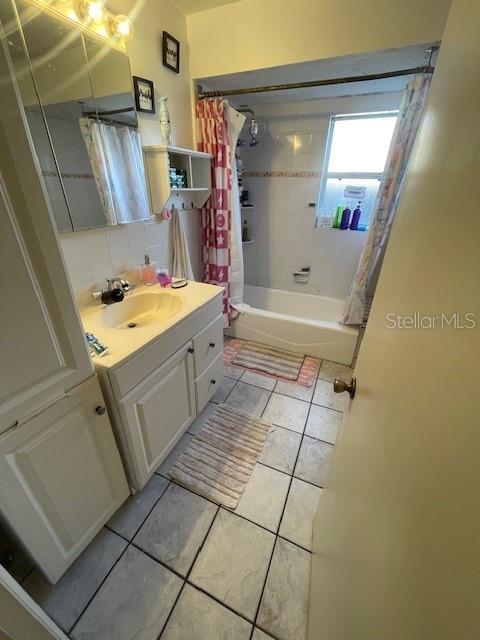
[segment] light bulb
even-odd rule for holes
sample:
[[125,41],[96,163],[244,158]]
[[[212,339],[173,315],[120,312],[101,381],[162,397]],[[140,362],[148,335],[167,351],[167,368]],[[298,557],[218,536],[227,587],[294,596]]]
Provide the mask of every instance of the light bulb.
[[99,21],[103,18],[104,10],[102,2],[95,0],[87,3],[87,10],[89,17],[95,21]]
[[130,20],[127,16],[123,15],[118,15],[115,19],[115,23],[117,32],[124,37],[129,35],[131,28]]
[[131,21],[127,16],[123,15],[119,15],[114,18],[112,16],[108,21],[108,26],[112,37],[118,40],[127,36],[128,36],[131,30]]

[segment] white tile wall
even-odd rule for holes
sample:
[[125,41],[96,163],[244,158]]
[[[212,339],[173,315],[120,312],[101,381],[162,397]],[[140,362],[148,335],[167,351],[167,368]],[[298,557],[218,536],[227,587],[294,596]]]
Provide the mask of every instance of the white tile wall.
[[[58,235],[60,242],[71,284],[80,307],[91,303],[91,292],[104,286],[106,278],[131,272],[144,262],[144,255],[148,254],[152,261],[157,262],[159,267],[171,268],[172,262],[171,241],[170,237],[171,229],[170,222],[164,220],[154,221]],[[197,211],[181,212],[185,228],[190,250],[192,264],[196,278],[201,280],[201,214]]]
[[[364,232],[315,229],[315,210],[307,206],[308,202],[317,202],[320,178],[298,178],[279,177],[263,178],[245,177],[244,184],[250,193],[250,202],[256,206],[252,211],[241,211],[256,242],[244,246],[245,280],[248,284],[312,293],[338,298],[345,298],[353,279],[366,236]],[[260,125],[260,145],[242,150],[245,171],[322,171],[330,115],[337,113],[354,113],[398,108],[402,94],[396,93],[267,105],[256,105],[254,109]],[[311,266],[309,284],[294,283],[293,271],[303,266]]]

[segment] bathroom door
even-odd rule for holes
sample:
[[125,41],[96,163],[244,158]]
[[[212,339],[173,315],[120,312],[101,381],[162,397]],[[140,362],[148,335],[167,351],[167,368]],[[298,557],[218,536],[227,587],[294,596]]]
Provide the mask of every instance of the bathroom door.
[[309,627],[309,640],[469,640],[480,636],[480,362],[480,123],[478,106],[480,98],[480,41],[476,30],[480,21],[479,0],[454,0],[448,21],[422,125],[395,220],[367,330],[356,367],[357,393],[345,416],[326,488],[322,494],[314,525]]

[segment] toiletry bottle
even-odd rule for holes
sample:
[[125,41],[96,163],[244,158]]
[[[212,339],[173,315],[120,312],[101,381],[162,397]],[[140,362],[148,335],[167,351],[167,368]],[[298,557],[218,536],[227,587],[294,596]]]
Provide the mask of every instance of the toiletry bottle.
[[171,276],[169,274],[168,269],[164,268],[160,270],[159,270],[156,276],[158,282],[162,288],[166,287],[171,286],[172,280]]
[[141,280],[145,285],[150,286],[157,283],[156,272],[153,264],[152,266],[148,253],[144,257],[145,261],[141,268]]
[[242,242],[248,242],[249,240],[249,234],[248,230],[247,221],[245,220],[243,221],[242,234]]
[[348,206],[343,209],[340,225],[340,230],[344,230],[348,229],[350,219],[351,211],[349,207]]
[[334,219],[333,227],[336,228],[340,228],[341,220],[343,211],[345,207],[343,205],[339,205],[336,209],[336,213]]
[[350,226],[351,231],[352,230],[357,230],[358,228],[359,220],[362,212],[361,211],[360,206],[361,202],[359,201],[356,208],[354,209],[352,219]]

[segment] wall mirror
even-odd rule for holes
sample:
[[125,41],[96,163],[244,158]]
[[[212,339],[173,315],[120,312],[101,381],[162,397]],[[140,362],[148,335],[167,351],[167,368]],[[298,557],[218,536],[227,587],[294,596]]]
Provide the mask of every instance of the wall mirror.
[[132,90],[130,66],[127,55],[102,41],[33,6],[26,0],[3,0],[0,18],[18,83],[26,116],[52,208],[57,228],[60,233],[145,220],[150,217],[145,180],[141,144]]

